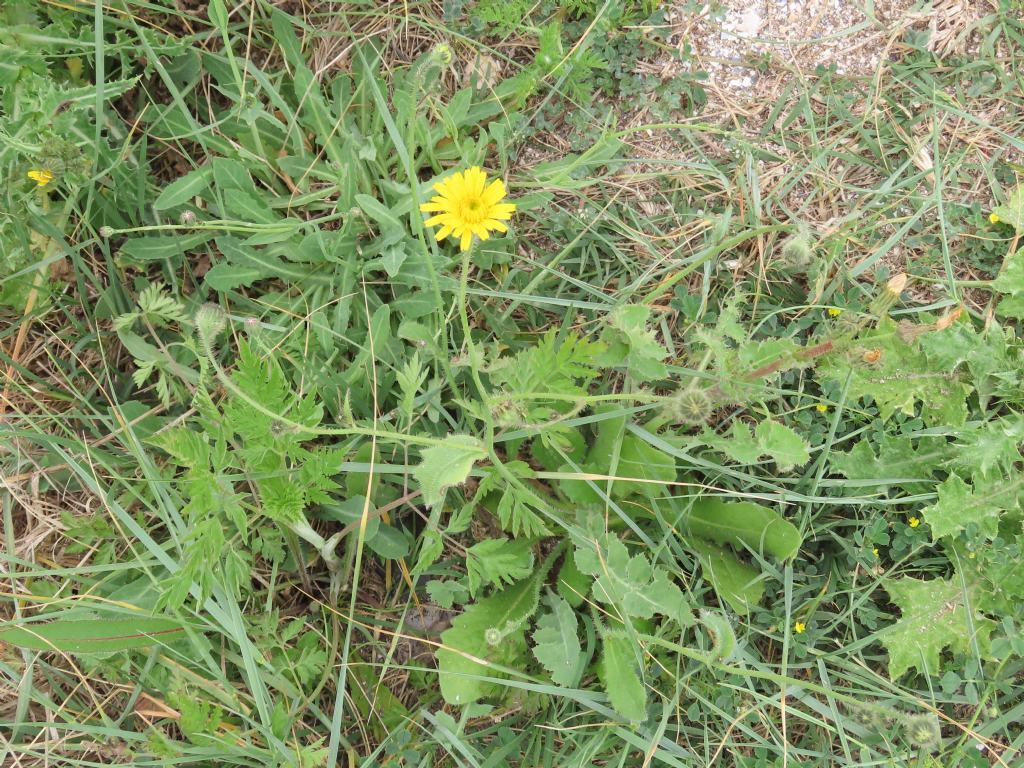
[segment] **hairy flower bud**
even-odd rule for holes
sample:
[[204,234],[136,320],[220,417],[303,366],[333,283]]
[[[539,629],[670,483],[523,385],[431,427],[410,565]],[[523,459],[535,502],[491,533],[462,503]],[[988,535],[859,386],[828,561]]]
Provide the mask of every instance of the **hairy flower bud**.
[[690,425],[698,425],[706,422],[712,414],[714,407],[711,398],[705,390],[695,385],[691,385],[678,391],[667,403],[668,414],[674,421]]
[[202,305],[197,311],[194,320],[199,339],[206,352],[210,353],[214,342],[219,334],[226,328],[228,321],[227,315],[219,305],[208,302]]

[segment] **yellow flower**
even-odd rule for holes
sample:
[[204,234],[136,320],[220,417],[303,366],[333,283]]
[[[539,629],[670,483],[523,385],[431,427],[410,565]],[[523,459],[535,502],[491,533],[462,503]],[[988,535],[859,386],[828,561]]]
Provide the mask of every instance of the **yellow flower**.
[[804,622],[798,621],[794,623],[794,631],[799,634],[804,632],[806,630],[806,626]]
[[989,214],[989,223],[995,224],[1001,221],[1000,217],[997,213],[993,212]]
[[827,309],[828,315],[832,317],[836,317],[842,314],[842,309],[834,307]]
[[824,404],[820,403],[815,406],[815,409],[820,413],[826,413],[828,410],[828,406]]
[[912,516],[908,519],[908,523],[911,528],[915,528],[919,526],[921,521],[916,517]]
[[54,173],[48,169],[43,168],[41,169],[30,169],[27,173],[27,177],[33,180],[37,183],[37,187],[44,187],[54,179]]
[[460,239],[460,249],[465,252],[470,248],[474,235],[483,240],[488,239],[491,231],[508,232],[508,226],[502,222],[509,220],[516,206],[510,203],[500,203],[507,193],[502,180],[496,180],[488,184],[486,174],[478,167],[474,166],[463,172],[458,172],[432,186],[437,193],[430,202],[420,205],[420,211],[436,213],[425,222],[429,226],[439,226],[436,237],[439,242],[451,234]]
[[877,547],[876,547],[872,549],[872,553],[876,558],[879,557],[879,551]]

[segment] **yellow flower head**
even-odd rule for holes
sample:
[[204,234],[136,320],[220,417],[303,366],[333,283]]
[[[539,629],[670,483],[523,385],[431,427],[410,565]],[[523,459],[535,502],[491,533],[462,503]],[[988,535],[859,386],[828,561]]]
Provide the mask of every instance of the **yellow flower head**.
[[820,413],[826,413],[828,410],[828,406],[824,404],[820,403],[815,406],[816,411]]
[[804,632],[806,630],[806,626],[804,622],[798,621],[794,623],[794,631],[799,634]]
[[488,184],[486,174],[478,167],[474,166],[463,172],[458,172],[432,186],[438,194],[420,206],[420,211],[436,213],[425,222],[429,226],[437,226],[436,240],[440,241],[452,234],[459,239],[462,252],[470,249],[474,235],[483,240],[488,239],[491,231],[508,232],[508,226],[502,222],[509,220],[516,208],[515,204],[501,202],[507,193],[502,180],[495,180]]
[[842,314],[842,309],[834,307],[827,309],[828,315],[832,317],[836,317]]
[[989,223],[995,224],[1001,221],[1000,217],[997,213],[993,212],[989,214]]
[[30,169],[27,173],[27,177],[33,180],[37,183],[37,187],[44,187],[54,179],[54,173],[48,169],[43,168],[41,169]]
[[879,551],[877,547],[876,547],[872,549],[872,553],[876,558],[879,557]]
[[908,519],[908,523],[911,528],[915,528],[919,526],[921,521],[916,517],[912,516]]

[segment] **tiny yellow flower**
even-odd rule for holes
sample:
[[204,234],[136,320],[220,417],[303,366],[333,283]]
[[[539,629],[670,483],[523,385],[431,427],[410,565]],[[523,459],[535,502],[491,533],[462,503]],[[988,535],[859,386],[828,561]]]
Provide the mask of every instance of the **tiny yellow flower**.
[[816,411],[820,413],[826,413],[828,410],[828,406],[824,404],[820,403],[815,406]]
[[836,317],[842,314],[842,309],[834,307],[827,309],[828,315],[832,317]]
[[973,551],[968,554],[968,558],[971,559],[975,559],[976,557],[976,552],[973,552]]
[[908,523],[911,528],[917,528],[920,524],[920,519],[916,517],[912,516],[908,519]]
[[989,222],[993,224],[1000,223],[1001,219],[997,213],[993,212],[989,215]]
[[27,173],[27,177],[37,183],[37,187],[44,187],[54,179],[54,173],[48,169],[43,168],[41,169],[30,169]]
[[806,626],[804,622],[798,621],[794,623],[794,631],[799,634],[804,632],[806,630]]
[[872,553],[876,558],[879,557],[879,551],[877,547],[876,547],[872,549]]
[[433,188],[438,194],[427,203],[420,205],[420,211],[436,213],[426,221],[426,226],[437,226],[436,240],[440,241],[452,234],[459,239],[461,252],[469,250],[475,235],[482,240],[488,239],[491,231],[507,232],[508,228],[504,221],[509,220],[516,208],[515,204],[501,202],[506,194],[505,184],[499,179],[488,183],[486,174],[476,165],[464,171],[456,173],[434,184]]

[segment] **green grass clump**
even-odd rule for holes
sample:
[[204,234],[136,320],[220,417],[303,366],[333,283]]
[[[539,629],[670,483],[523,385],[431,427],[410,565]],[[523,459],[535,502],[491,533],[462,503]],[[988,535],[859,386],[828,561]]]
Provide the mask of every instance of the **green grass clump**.
[[[0,10],[0,166],[6,181],[0,218],[0,463],[4,580],[0,634],[0,765],[526,765],[1024,765],[1020,733],[1024,564],[1022,523],[1024,190],[1019,184],[1022,24],[1008,6],[981,19],[975,55],[938,57],[914,28],[872,77],[841,76],[831,69],[784,80],[764,124],[704,120],[702,75],[652,79],[643,67],[687,49],[669,41],[674,10],[659,2],[415,3],[336,7],[214,3],[17,4]],[[465,249],[436,235],[420,208],[452,174],[476,166],[504,182],[516,211],[509,227]],[[653,123],[622,128],[617,119],[641,98]]]

